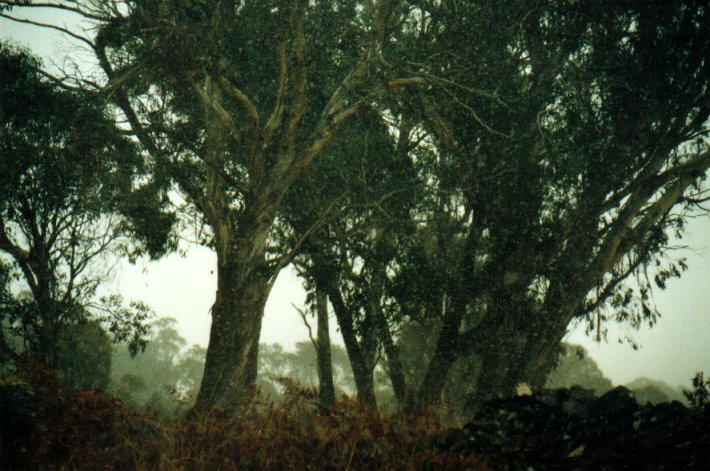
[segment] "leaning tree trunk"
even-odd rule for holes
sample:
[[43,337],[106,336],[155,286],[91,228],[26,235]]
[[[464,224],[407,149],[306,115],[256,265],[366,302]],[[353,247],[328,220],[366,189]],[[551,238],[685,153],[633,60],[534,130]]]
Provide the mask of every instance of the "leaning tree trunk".
[[348,311],[338,287],[329,287],[329,297],[333,305],[334,310],[343,338],[352,369],[357,391],[358,400],[361,404],[369,406],[376,410],[377,404],[374,388],[373,373],[373,368],[365,358],[366,354],[361,347],[356,337],[352,317]]
[[548,311],[539,312],[535,315],[527,309],[517,313],[514,306],[509,306],[508,312],[499,314],[500,321],[488,323],[481,351],[481,366],[474,396],[475,405],[503,396],[515,395],[517,385],[524,382],[535,390],[542,388],[558,357],[559,348],[572,317],[572,309],[558,305],[553,314]]

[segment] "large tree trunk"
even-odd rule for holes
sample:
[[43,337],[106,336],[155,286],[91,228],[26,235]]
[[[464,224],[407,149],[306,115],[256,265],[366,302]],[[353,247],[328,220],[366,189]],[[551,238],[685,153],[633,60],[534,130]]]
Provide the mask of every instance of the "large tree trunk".
[[[271,274],[266,259],[266,241],[285,190],[282,184],[271,186],[244,195],[244,212],[238,214],[232,211],[225,191],[226,185],[219,169],[224,167],[226,160],[226,137],[223,122],[216,118],[210,106],[206,106],[207,141],[205,162],[209,163],[204,198],[199,203],[214,234],[214,246],[217,257],[217,292],[211,312],[212,322],[203,378],[195,406],[197,412],[204,412],[216,406],[237,413],[248,404],[254,392],[257,373],[258,346],[265,304],[271,287]],[[205,82],[204,93],[215,103],[221,103],[221,90],[209,77]]]
[[212,308],[212,322],[203,378],[195,407],[197,411],[204,412],[216,406],[235,412],[246,405],[254,392],[257,372],[258,345],[265,304],[268,297],[268,273],[262,269],[245,270],[241,264],[233,262],[237,257],[224,261],[218,259],[218,286],[215,301]]
[[[528,352],[522,374],[526,381],[535,389],[543,388],[549,375],[557,363],[559,357],[560,345],[567,332],[570,323],[583,301],[584,297],[580,297],[577,304],[571,298],[566,305],[558,301],[559,296],[554,289],[550,294],[546,315],[537,322],[538,327],[528,331]],[[543,318],[547,322],[542,322]]]
[[[419,393],[417,403],[417,408],[421,410],[429,406],[434,406],[439,404],[442,396],[449,370],[458,356],[457,343],[456,337],[458,333],[458,324],[453,323],[445,322],[440,335],[436,348],[426,372]],[[456,326],[455,331],[453,325],[455,324]]]
[[483,341],[483,349],[481,353],[481,367],[476,384],[475,403],[479,404],[503,396],[509,396],[516,393],[516,386],[524,382],[535,390],[542,389],[557,360],[560,344],[572,319],[571,310],[562,308],[553,314],[549,312],[534,315],[529,310],[515,314],[514,306],[510,306],[507,314],[500,313],[499,317],[502,321],[488,324],[485,335],[488,342]]
[[327,296],[324,291],[318,289],[316,295],[316,304],[318,323],[318,327],[316,347],[319,383],[319,397],[322,409],[326,410],[330,410],[334,407],[335,401],[335,392],[332,368],[331,349],[329,333],[329,325],[327,301]]
[[476,383],[476,389],[474,403],[479,404],[496,398],[512,396],[515,392],[516,385],[525,381],[522,374],[525,353],[523,346],[525,342],[524,333],[509,332],[510,337],[497,337],[494,344],[487,347],[482,355],[478,379]]

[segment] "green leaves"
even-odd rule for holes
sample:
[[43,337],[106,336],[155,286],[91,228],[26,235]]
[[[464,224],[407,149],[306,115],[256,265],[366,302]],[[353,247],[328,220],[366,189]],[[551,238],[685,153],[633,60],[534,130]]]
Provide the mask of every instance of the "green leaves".
[[148,321],[156,316],[150,307],[139,301],[132,301],[127,304],[119,293],[101,298],[100,303],[94,307],[97,313],[94,317],[97,321],[106,326],[108,332],[112,334],[114,343],[126,343],[131,356],[135,356],[140,351],[144,351],[148,342],[149,326]]

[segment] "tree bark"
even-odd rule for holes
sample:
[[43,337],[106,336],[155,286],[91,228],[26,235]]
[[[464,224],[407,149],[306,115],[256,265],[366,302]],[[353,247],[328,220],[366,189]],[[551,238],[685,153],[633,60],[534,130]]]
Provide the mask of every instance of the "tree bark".
[[330,287],[328,294],[334,309],[343,338],[351,365],[357,390],[358,399],[361,404],[369,406],[376,409],[377,403],[374,390],[373,373],[373,368],[368,363],[356,337],[354,329],[352,317],[348,311],[339,289],[335,287]]
[[217,406],[233,412],[240,412],[249,402],[250,397],[254,393],[257,370],[258,345],[265,303],[268,296],[267,284],[268,276],[264,271],[255,270],[246,278],[235,263],[219,264],[218,271],[218,285],[215,302],[212,307],[212,322],[203,378],[195,407],[197,412],[205,412]]
[[429,406],[434,406],[440,403],[449,371],[460,354],[460,329],[463,317],[464,307],[463,303],[457,302],[448,307],[443,316],[443,322],[439,334],[435,349],[420,388],[417,399],[417,408],[421,410]]
[[319,398],[322,410],[332,410],[335,403],[335,391],[333,377],[328,313],[327,296],[323,290],[317,290],[316,297],[316,306],[318,322],[318,328],[316,346],[317,361],[318,365],[319,389]]
[[439,404],[449,371],[458,355],[457,340],[460,321],[456,323],[456,319],[447,317],[444,321],[436,347],[420,389],[417,402],[417,408],[421,410],[429,406],[433,406]]
[[399,350],[394,342],[385,318],[381,314],[381,336],[387,358],[388,370],[394,393],[399,405],[400,409],[406,410],[410,408],[412,399],[411,392],[404,373],[404,369],[400,359]]

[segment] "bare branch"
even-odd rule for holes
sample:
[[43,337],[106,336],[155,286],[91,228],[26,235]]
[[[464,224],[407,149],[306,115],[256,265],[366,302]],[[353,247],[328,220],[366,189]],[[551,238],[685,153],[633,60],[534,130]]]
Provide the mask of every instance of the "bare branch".
[[204,89],[203,87],[193,80],[192,83],[193,89],[204,104],[213,111],[216,116],[222,123],[232,134],[236,138],[242,133],[241,129],[236,124],[230,113],[224,109],[221,105],[210,97]]
[[308,144],[299,152],[299,156],[294,163],[294,166],[291,171],[294,172],[299,172],[309,164],[313,157],[320,153],[325,146],[332,138],[337,127],[359,111],[365,104],[365,100],[360,99],[351,106],[330,117],[328,121],[322,121],[314,132]]
[[54,84],[59,87],[65,90],[72,92],[85,91],[85,87],[70,85],[66,79],[62,79],[54,75],[43,69],[39,68],[34,68],[37,72],[49,80]]
[[101,16],[79,7],[77,2],[71,2],[77,4],[75,7],[64,4],[43,2],[35,2],[27,3],[15,1],[9,1],[1,0],[0,5],[5,5],[10,7],[14,6],[22,8],[51,8],[75,13],[87,19],[91,19],[99,21],[107,21],[111,18]]
[[347,106],[346,101],[347,96],[359,82],[363,78],[367,75],[374,53],[371,49],[367,49],[360,57],[357,64],[354,67],[342,81],[327,103],[322,114],[321,120],[325,122],[329,122]]
[[306,42],[304,30],[306,2],[300,0],[292,3],[294,3],[290,18],[292,39],[292,48],[294,59],[294,63],[291,80],[289,80],[291,100],[288,116],[288,120],[285,131],[282,136],[282,146],[288,150],[284,155],[289,155],[295,146],[296,140],[297,130],[306,111],[307,72],[305,62],[305,56]]
[[312,328],[307,318],[307,315],[303,309],[301,309],[292,303],[292,305],[301,318],[305,325],[308,331],[308,336],[311,342],[317,351],[317,342],[313,335]]
[[441,87],[457,104],[469,112],[478,123],[487,131],[492,134],[509,139],[513,139],[510,135],[497,131],[492,128],[481,119],[478,115],[475,110],[465,103],[461,101],[458,97],[445,87]]
[[30,253],[13,243],[8,236],[6,230],[4,221],[0,218],[0,249],[11,255],[13,258],[19,262],[25,262],[29,261],[30,257]]
[[13,21],[20,23],[29,24],[35,26],[54,30],[58,31],[86,44],[94,50],[95,44],[91,40],[85,37],[75,33],[66,28],[50,24],[37,22],[32,20],[24,19],[17,18],[0,12],[0,17]]

